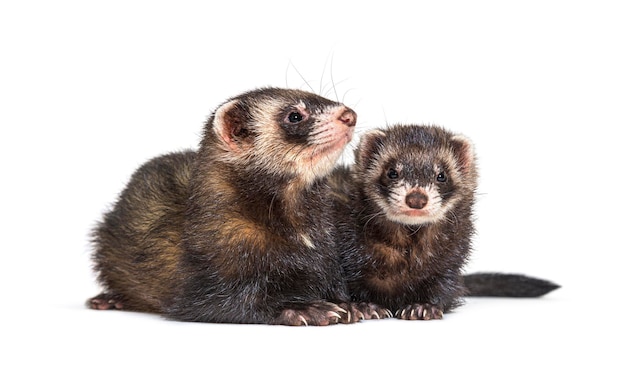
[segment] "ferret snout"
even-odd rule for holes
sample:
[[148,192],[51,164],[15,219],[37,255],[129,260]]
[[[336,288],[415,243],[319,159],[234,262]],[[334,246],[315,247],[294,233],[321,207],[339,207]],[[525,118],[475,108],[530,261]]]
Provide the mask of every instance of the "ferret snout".
[[346,107],[344,110],[339,113],[336,119],[338,121],[349,127],[352,127],[356,125],[357,116],[356,112],[351,109]]
[[407,206],[413,209],[423,209],[428,203],[428,196],[425,194],[421,192],[417,191],[414,191],[406,195],[405,202]]

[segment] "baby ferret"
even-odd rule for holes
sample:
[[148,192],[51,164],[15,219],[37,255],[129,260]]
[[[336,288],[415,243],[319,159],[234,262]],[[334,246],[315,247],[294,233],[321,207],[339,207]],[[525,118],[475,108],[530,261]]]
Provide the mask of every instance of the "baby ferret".
[[345,146],[352,138],[357,118],[355,111],[344,105],[304,91],[263,87],[231,98],[218,107],[206,122],[199,150],[171,153],[148,161],[135,172],[114,206],[104,217],[93,233],[95,271],[104,291],[87,302],[92,309],[120,309],[157,313],[171,319],[183,321],[296,325],[326,325],[340,322],[348,323],[378,315],[375,308],[351,303],[336,251],[337,226],[331,214],[331,196],[328,190],[327,178]]
[[471,251],[472,238],[474,233],[473,210],[478,175],[473,145],[467,138],[436,126],[396,125],[383,130],[374,130],[364,134],[355,152],[355,165],[338,168],[331,177],[335,198],[342,223],[339,238],[340,257],[353,301],[371,302],[390,310],[390,314],[402,319],[441,319],[444,313],[460,305],[464,295],[527,297],[539,296],[559,287],[548,281],[516,274],[480,273],[463,276],[463,270]]

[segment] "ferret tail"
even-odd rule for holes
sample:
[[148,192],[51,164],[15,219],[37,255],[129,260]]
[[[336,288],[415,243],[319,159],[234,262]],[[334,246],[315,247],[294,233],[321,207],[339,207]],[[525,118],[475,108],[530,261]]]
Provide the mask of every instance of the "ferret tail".
[[527,276],[520,274],[492,273],[483,272],[478,273],[463,275],[464,282],[468,292],[465,296],[516,297],[539,297],[559,288],[560,286],[547,280]]

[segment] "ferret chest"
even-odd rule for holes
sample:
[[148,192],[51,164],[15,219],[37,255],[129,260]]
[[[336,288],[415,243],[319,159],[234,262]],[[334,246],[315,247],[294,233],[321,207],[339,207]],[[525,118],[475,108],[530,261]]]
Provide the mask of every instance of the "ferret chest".
[[366,272],[367,279],[370,283],[381,291],[392,293],[401,289],[406,283],[413,283],[418,282],[429,275],[429,270],[433,256],[431,249],[420,234],[417,233],[413,235],[405,234],[395,234],[391,236],[387,236],[388,239],[381,239],[374,243],[370,242],[367,246],[368,253],[371,257],[370,266]]

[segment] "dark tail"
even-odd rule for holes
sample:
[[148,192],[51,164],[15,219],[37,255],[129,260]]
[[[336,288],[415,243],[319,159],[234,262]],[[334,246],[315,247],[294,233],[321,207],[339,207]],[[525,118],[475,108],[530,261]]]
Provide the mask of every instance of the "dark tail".
[[543,279],[535,278],[519,274],[489,273],[476,273],[463,276],[464,282],[468,290],[467,296],[515,297],[539,297],[561,287],[559,285]]

